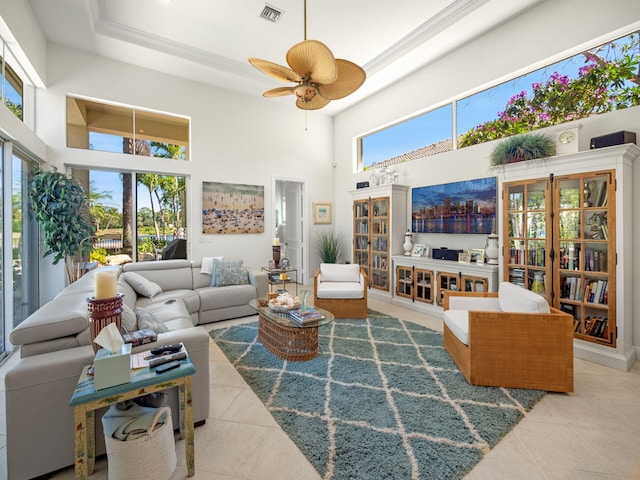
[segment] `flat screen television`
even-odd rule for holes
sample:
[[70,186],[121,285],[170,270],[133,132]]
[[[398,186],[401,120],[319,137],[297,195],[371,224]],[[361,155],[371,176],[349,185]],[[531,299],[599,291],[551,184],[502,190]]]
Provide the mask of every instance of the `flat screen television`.
[[487,234],[496,230],[496,190],[497,186],[496,177],[483,178],[444,184],[412,188],[412,232],[417,233]]

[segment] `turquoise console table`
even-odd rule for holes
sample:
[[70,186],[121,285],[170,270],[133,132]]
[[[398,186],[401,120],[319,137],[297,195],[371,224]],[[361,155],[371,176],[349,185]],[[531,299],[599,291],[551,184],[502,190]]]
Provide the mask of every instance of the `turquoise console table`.
[[158,375],[154,370],[148,367],[132,371],[132,377],[130,383],[95,391],[93,376],[87,374],[89,366],[84,367],[72,396],[70,404],[74,409],[75,441],[75,473],[77,479],[85,479],[94,472],[95,458],[95,410],[117,403],[174,387],[179,387],[179,413],[180,435],[185,441],[186,464],[189,476],[193,476],[195,472],[194,451],[194,427],[192,397],[192,376],[196,371],[189,357],[181,363],[180,367]]

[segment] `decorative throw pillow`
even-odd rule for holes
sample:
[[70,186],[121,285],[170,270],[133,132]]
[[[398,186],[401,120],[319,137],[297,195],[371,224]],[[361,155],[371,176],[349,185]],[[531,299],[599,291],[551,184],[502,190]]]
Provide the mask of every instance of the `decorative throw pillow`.
[[143,276],[137,273],[133,272],[126,272],[123,274],[125,279],[130,285],[138,294],[146,297],[151,298],[162,292],[162,288],[158,284],[147,279]]
[[220,286],[218,278],[222,272],[233,267],[237,268],[241,268],[243,260],[232,259],[226,260],[220,260],[214,259],[213,262],[212,277],[210,285],[214,287]]
[[135,311],[137,318],[137,324],[139,329],[151,328],[156,334],[168,332],[168,327],[157,319],[154,314],[147,310],[138,306]]
[[249,283],[247,271],[241,267],[237,266],[228,266],[230,267],[220,268],[217,274],[216,283],[216,287],[224,286],[229,285],[240,285]]
[[137,330],[137,318],[135,313],[127,304],[123,303],[122,306],[121,321],[122,319],[122,327],[125,333],[132,332]]

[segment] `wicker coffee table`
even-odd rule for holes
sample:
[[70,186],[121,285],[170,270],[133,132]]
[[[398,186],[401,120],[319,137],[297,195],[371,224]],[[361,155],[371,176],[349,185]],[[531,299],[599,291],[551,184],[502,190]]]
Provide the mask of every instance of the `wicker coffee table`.
[[334,315],[327,310],[316,308],[325,318],[302,324],[292,321],[288,313],[274,311],[268,306],[261,306],[255,299],[250,301],[250,306],[257,310],[259,315],[259,323],[258,340],[272,353],[278,357],[288,361],[307,361],[315,357],[318,352],[318,327],[331,323],[334,319]]

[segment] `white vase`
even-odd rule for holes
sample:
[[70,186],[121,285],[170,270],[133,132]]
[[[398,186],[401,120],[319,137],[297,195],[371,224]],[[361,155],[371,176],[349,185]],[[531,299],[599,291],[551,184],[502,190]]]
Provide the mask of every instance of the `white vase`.
[[405,251],[404,255],[409,256],[407,255],[411,255],[412,250],[413,246],[413,235],[409,230],[404,234],[404,239],[403,248]]
[[492,232],[487,238],[487,244],[485,254],[487,257],[487,264],[497,265],[498,263],[499,252],[498,243],[498,235]]

